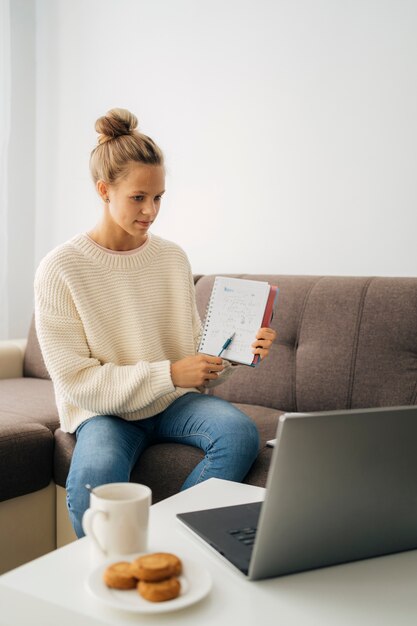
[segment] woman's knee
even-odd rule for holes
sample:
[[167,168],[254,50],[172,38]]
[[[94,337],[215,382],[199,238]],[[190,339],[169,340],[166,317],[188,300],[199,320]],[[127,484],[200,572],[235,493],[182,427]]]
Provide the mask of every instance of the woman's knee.
[[255,424],[250,418],[245,415],[235,422],[235,428],[232,427],[229,433],[229,437],[233,440],[234,446],[244,450],[247,456],[255,459],[259,451],[260,439],[258,430]]
[[87,458],[80,458],[80,455],[73,459],[68,475],[66,484],[68,505],[73,509],[83,511],[88,506],[89,500],[89,493],[86,485],[93,487],[106,483],[117,482],[128,482],[130,475],[129,466],[122,457],[118,458],[93,453]]
[[252,454],[255,459],[258,454],[260,445],[260,439],[259,432],[255,423],[249,418],[248,418],[246,426],[247,430],[247,434],[246,437],[248,442],[248,446],[251,448]]
[[101,483],[113,482],[115,478],[125,475],[129,476],[130,464],[130,458],[124,449],[120,438],[109,420],[105,420],[103,415],[103,420],[94,418],[77,431],[77,440],[73,454],[67,483],[83,484],[88,483],[94,486]]
[[244,454],[249,458],[255,459],[259,451],[260,439],[258,430],[255,423],[244,413],[231,404],[227,403],[228,404],[220,418],[218,425],[218,435],[225,445],[239,453]]

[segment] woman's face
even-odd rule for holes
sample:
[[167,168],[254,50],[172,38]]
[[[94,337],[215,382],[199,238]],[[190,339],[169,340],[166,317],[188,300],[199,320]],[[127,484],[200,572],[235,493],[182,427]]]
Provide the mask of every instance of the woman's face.
[[148,230],[158,214],[162,196],[165,190],[165,172],[163,166],[132,163],[126,174],[115,183],[106,187],[108,202],[105,206],[109,217],[115,226],[134,238],[140,243],[146,239],[146,235]]

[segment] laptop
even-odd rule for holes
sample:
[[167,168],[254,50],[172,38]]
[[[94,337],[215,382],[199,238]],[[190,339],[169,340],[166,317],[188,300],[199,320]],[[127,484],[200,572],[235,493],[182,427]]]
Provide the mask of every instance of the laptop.
[[177,514],[178,519],[252,580],[281,576],[298,572],[417,548],[417,406],[307,413],[287,413],[280,416],[266,486],[266,496],[263,502],[181,513]]

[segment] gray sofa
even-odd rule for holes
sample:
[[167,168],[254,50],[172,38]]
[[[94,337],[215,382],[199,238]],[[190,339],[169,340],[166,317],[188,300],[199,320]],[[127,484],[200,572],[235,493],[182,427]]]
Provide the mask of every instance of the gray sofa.
[[[234,402],[256,422],[262,439],[259,456],[245,479],[247,483],[264,487],[272,450],[265,446],[266,439],[274,437],[278,418],[283,411],[309,411],[417,404],[417,278],[255,275],[245,274],[241,277],[268,281],[279,286],[280,292],[272,325],[279,334],[269,358],[256,368],[240,367],[228,381],[210,392]],[[60,430],[51,382],[42,359],[33,322],[26,340],[0,342],[0,573],[75,539],[69,523],[65,503],[65,482],[75,442],[73,436]],[[177,492],[185,478],[203,454],[193,447],[161,443],[148,449],[134,468],[131,479],[150,485],[154,503]],[[196,276],[196,294],[200,315],[204,315],[214,276]]]

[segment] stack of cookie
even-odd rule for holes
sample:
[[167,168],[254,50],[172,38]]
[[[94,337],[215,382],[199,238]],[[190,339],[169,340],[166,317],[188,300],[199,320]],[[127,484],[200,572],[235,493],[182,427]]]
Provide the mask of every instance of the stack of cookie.
[[103,576],[104,581],[107,586],[114,589],[125,590],[137,588],[139,594],[144,598],[152,602],[159,602],[174,599],[180,594],[181,586],[178,577],[182,572],[182,562],[176,555],[169,553],[153,553],[139,557],[132,562],[122,561],[109,565],[105,570]]

